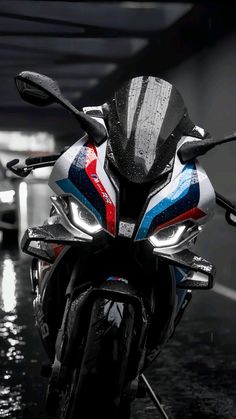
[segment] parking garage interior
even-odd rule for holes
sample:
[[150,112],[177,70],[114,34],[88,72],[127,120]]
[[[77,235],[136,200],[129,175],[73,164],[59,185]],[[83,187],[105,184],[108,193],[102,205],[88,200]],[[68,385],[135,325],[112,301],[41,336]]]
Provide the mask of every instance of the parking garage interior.
[[[0,227],[1,231],[0,272],[0,418],[21,419],[45,419],[44,404],[47,382],[40,374],[41,363],[47,362],[33,318],[32,297],[29,274],[30,257],[21,253],[20,242],[24,231],[29,227],[42,225],[50,210],[50,197],[53,193],[47,184],[51,168],[41,169],[25,179],[19,179],[5,168],[7,161],[17,158],[22,160],[28,157],[56,153],[76,142],[84,133],[73,116],[60,106],[38,107],[29,105],[20,98],[13,77],[25,70],[44,74],[56,80],[65,96],[81,111],[83,107],[102,105],[111,98],[114,92],[124,81],[137,76],[152,76],[162,78],[177,87],[183,97],[192,120],[215,138],[221,138],[236,131],[236,7],[231,1],[222,0],[165,1],[109,1],[99,2],[24,0],[0,1],[0,173]],[[236,333],[236,228],[226,224],[224,210],[217,208],[214,217],[204,230],[196,245],[197,252],[216,266],[216,283],[211,291],[194,291],[191,303],[173,337],[147,373],[154,390],[158,393],[170,419],[236,419]],[[215,189],[236,204],[236,144],[228,143],[211,151],[200,159]],[[132,418],[150,419],[159,417],[150,399],[146,397],[136,400],[132,408]]]

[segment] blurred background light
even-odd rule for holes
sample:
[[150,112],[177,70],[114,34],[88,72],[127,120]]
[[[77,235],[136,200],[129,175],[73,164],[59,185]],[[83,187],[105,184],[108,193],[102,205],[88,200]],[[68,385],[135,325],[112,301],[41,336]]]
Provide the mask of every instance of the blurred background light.
[[37,151],[44,152],[42,151],[48,152],[52,152],[54,149],[54,136],[46,132],[42,132],[28,133],[17,131],[0,131],[0,150],[11,150],[16,152],[19,151],[23,151],[27,152],[28,151],[33,152]]
[[11,312],[15,309],[16,305],[16,297],[15,293],[16,289],[16,275],[13,261],[9,258],[5,258],[3,261],[2,270],[1,292],[1,298],[2,302],[1,307],[5,312]]

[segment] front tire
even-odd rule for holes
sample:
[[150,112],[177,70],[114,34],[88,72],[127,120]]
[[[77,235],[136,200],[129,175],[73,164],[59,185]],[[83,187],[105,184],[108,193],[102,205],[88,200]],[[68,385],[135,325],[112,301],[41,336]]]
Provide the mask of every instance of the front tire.
[[129,397],[125,395],[125,389],[128,390],[127,371],[134,325],[134,310],[131,304],[101,298],[95,301],[92,308],[88,332],[83,344],[83,355],[78,357],[78,362],[75,367],[69,378],[62,402],[60,419],[85,419],[96,416],[105,419],[130,419],[130,402]]

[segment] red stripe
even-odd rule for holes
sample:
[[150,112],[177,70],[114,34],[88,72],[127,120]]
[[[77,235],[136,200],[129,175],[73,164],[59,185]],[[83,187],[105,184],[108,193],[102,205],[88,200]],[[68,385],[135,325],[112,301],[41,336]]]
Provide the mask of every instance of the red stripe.
[[156,232],[165,227],[167,227],[171,225],[176,224],[179,222],[189,219],[194,219],[196,220],[206,215],[202,210],[196,207],[194,208],[189,210],[174,218],[167,222],[160,225],[159,225],[155,231]]
[[97,160],[97,152],[96,147],[92,144],[87,144],[87,153],[86,157],[85,170],[91,182],[92,182],[99,194],[102,198],[105,204],[106,212],[106,217],[107,229],[114,237],[116,228],[116,215],[115,206],[100,180],[98,177],[95,179],[90,175],[97,174],[96,170]]

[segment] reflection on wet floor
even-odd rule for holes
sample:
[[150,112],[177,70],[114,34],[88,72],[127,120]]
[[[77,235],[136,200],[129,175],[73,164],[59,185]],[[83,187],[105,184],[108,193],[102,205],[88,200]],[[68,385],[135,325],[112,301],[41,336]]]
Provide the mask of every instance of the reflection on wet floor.
[[2,266],[0,270],[0,275],[2,279],[1,283],[0,294],[0,307],[5,313],[14,312],[16,305],[16,297],[15,293],[16,283],[16,275],[13,261],[8,257],[10,256],[6,255],[2,262]]
[[[32,365],[37,365],[39,370],[39,363],[42,358],[39,352],[32,351],[30,346],[31,342],[29,336],[38,344],[38,340],[34,330],[33,319],[33,314],[30,303],[31,297],[29,291],[28,275],[29,261],[23,257],[22,259],[17,250],[9,252],[1,250],[0,261],[0,365],[0,418],[25,419],[27,410],[37,404],[38,400],[35,401],[34,390],[30,390],[29,394],[25,394],[28,390],[30,379],[27,375],[32,373]],[[29,395],[32,395],[32,401],[29,401]],[[38,378],[40,379],[39,371],[38,372]],[[29,417],[33,419],[33,416]]]
[[[34,322],[29,274],[30,259],[25,256],[15,248],[11,250],[2,249],[0,240],[0,418],[23,419],[37,419],[44,418],[43,410],[46,386],[46,380],[40,376],[41,363],[47,361]],[[19,226],[20,238],[28,225],[41,225],[48,214],[50,205],[48,197],[50,193],[49,189],[44,181],[38,183],[28,184],[20,182],[19,218],[21,221]],[[33,210],[40,201],[40,211]],[[5,243],[12,248],[13,243]]]
[[16,311],[16,274],[13,261],[6,252],[1,262],[0,273],[0,305],[1,315],[0,328],[1,350],[0,354],[1,358],[1,380],[0,393],[1,397],[0,402],[0,417],[4,418],[13,416],[22,409],[22,384],[13,384],[14,380],[14,367],[17,363],[21,362],[24,358],[21,351],[21,348],[25,343],[21,334],[23,326],[18,325],[18,317]]

